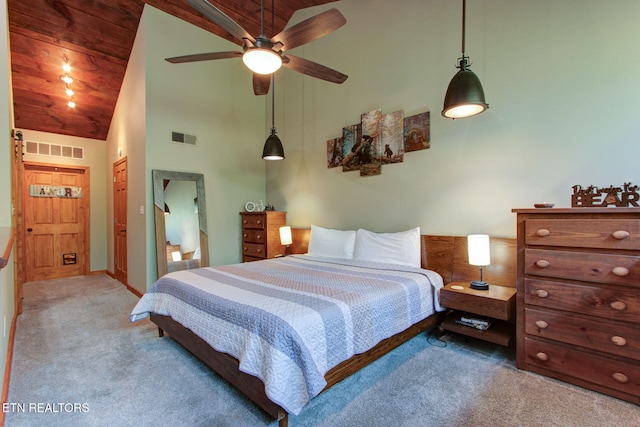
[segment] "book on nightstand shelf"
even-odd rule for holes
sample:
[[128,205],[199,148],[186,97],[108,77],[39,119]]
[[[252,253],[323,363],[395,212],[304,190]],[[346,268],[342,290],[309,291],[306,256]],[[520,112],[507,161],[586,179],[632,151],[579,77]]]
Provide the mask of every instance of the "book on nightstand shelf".
[[475,328],[481,330],[487,330],[491,325],[490,318],[486,317],[470,315],[468,313],[464,313],[456,318],[455,322],[462,325]]

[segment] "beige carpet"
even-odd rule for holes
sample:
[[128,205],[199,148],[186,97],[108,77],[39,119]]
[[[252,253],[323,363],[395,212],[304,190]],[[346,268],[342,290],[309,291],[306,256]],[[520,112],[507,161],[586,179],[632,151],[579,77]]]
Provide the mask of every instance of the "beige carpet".
[[[9,397],[10,410],[6,415],[6,426],[274,426],[278,425],[168,337],[158,338],[155,326],[146,320],[131,324],[127,317],[138,299],[123,286],[105,275],[38,282],[25,285],[24,313],[18,319]],[[515,369],[512,351],[477,341],[468,341],[456,336],[445,336],[442,340],[420,335],[316,398],[298,417],[290,417],[290,426],[372,426],[492,426],[563,426],[590,427],[640,425],[640,407],[587,390]]]

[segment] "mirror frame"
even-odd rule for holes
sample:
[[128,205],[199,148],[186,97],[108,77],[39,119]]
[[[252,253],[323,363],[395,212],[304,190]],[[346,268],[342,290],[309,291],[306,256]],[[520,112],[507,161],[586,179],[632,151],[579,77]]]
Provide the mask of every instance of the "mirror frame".
[[204,175],[199,173],[194,173],[160,170],[152,170],[154,205],[157,272],[157,278],[164,276],[168,270],[166,254],[166,236],[164,206],[164,180],[171,180],[194,181],[196,184],[196,191],[198,202],[198,208],[199,230],[201,257],[200,266],[203,267],[209,266],[209,254],[207,224],[206,204],[204,184]]

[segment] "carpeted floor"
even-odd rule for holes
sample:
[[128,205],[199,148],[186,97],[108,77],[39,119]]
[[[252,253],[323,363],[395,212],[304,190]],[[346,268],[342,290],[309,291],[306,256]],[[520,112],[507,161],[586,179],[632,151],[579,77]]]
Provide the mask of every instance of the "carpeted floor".
[[[93,276],[29,283],[24,286],[24,312],[18,319],[5,426],[273,426],[277,424],[168,337],[158,338],[156,327],[147,320],[131,324],[127,317],[138,299],[120,284],[107,276]],[[546,426],[636,426],[640,424],[640,407],[629,403],[537,375],[516,370],[511,350],[476,341],[466,341],[458,336],[446,336],[441,340],[420,335],[316,398],[297,417],[290,416],[291,427],[304,426],[406,426]]]

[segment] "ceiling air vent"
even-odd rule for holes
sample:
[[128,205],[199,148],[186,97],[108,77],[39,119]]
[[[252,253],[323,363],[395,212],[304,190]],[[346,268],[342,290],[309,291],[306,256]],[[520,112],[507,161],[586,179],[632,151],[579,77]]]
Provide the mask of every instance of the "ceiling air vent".
[[182,144],[196,145],[196,136],[173,131],[172,134],[172,142]]

